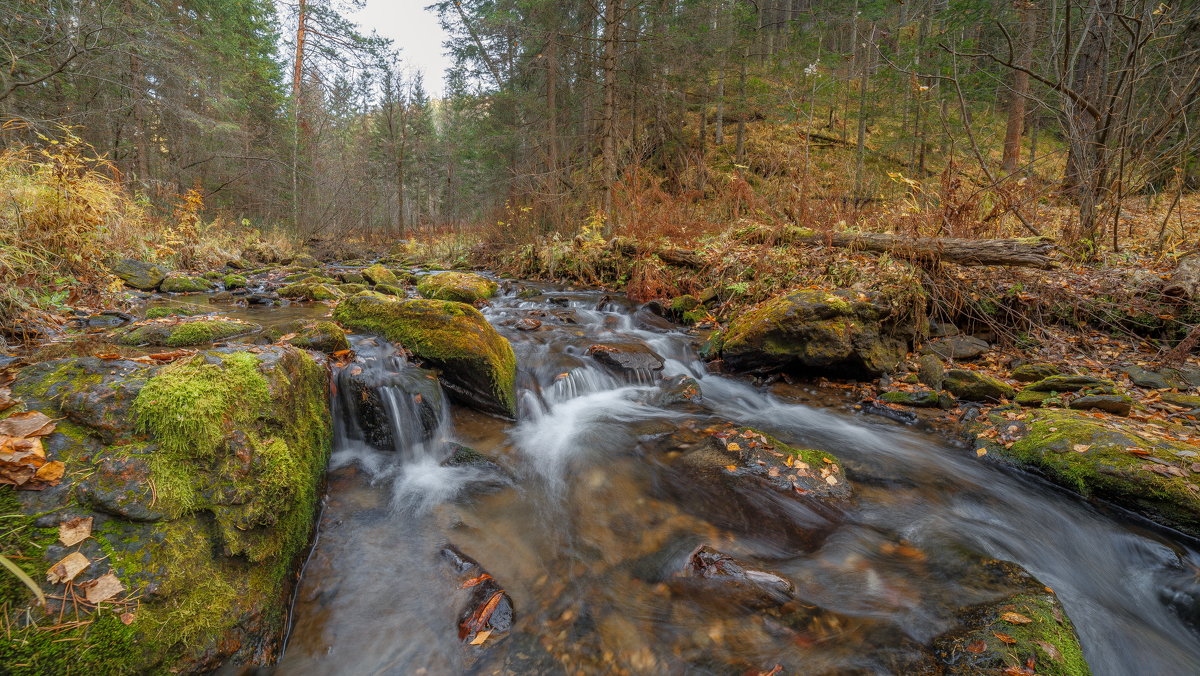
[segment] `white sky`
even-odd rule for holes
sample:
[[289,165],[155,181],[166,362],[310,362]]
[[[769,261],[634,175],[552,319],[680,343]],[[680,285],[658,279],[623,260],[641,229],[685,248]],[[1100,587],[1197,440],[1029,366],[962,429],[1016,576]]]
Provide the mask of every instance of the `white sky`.
[[383,37],[390,38],[401,51],[401,56],[411,70],[423,72],[425,89],[432,97],[439,97],[444,91],[444,75],[451,65],[451,59],[445,55],[443,46],[446,36],[434,11],[424,8],[434,0],[368,0],[364,9],[350,16],[367,32],[373,30]]

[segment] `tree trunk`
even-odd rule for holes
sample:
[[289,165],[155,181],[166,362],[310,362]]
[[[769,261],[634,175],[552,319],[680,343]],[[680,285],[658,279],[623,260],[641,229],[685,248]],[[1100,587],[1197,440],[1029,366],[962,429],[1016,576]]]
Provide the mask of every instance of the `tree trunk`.
[[1069,145],[1065,179],[1066,190],[1077,199],[1079,207],[1079,222],[1075,235],[1078,240],[1093,240],[1096,231],[1106,172],[1106,152],[1100,140],[1103,131],[1100,112],[1107,107],[1105,99],[1109,72],[1108,59],[1112,28],[1118,0],[1092,0],[1086,19],[1086,26],[1072,74],[1072,87],[1090,107],[1068,98],[1066,102],[1068,139]]
[[1026,100],[1029,89],[1029,75],[1025,69],[1031,68],[1036,26],[1036,8],[1032,2],[1020,2],[1019,7],[1022,27],[1017,48],[1016,64],[1019,68],[1012,71],[1012,86],[1009,99],[1007,126],[1003,149],[1002,169],[1007,175],[1015,172],[1020,159],[1021,145],[1026,109]]
[[605,7],[604,22],[603,87],[603,115],[602,148],[604,192],[603,210],[606,218],[605,223],[605,232],[611,232],[614,226],[614,215],[613,194],[617,176],[616,137],[616,74],[621,0],[608,0]]

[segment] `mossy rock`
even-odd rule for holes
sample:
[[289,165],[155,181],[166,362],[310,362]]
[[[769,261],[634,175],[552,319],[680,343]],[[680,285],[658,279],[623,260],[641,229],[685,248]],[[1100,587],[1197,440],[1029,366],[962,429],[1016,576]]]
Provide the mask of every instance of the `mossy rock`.
[[289,263],[291,267],[308,269],[320,267],[320,263],[317,259],[310,255],[304,254],[293,257]]
[[361,273],[367,282],[373,285],[384,284],[394,286],[398,285],[400,281],[394,272],[380,264],[375,264],[362,270]]
[[278,291],[279,295],[285,298],[308,301],[318,301],[335,300],[343,295],[337,288],[321,283],[300,282],[283,287]]
[[958,398],[963,400],[979,402],[998,401],[1002,399],[1012,399],[1015,395],[1014,388],[996,379],[979,372],[961,369],[953,369],[946,372],[943,386]]
[[[44,439],[48,456],[67,465],[60,487],[18,492],[0,485],[0,511],[7,515],[5,551],[41,583],[52,602],[46,610],[35,606],[31,594],[11,575],[0,576],[0,599],[5,603],[7,639],[0,643],[0,661],[6,674],[94,673],[107,674],[208,672],[222,665],[264,664],[277,652],[286,622],[287,590],[310,534],[331,436],[326,370],[303,351],[290,347],[272,347],[253,353],[219,349],[163,366],[89,358],[61,360],[22,370],[12,388],[26,410],[38,410],[57,420],[56,431]],[[45,570],[76,549],[92,562],[74,581],[75,586],[111,572],[125,587],[115,600],[130,604],[59,607],[64,586],[45,583]],[[97,406],[119,409],[124,426],[100,430],[84,423],[107,415],[79,415],[60,406],[96,400],[104,388],[122,393]],[[93,518],[92,537],[68,549],[57,542],[59,522],[75,517]],[[83,622],[51,633],[41,628],[58,622],[61,615]],[[47,511],[47,494],[56,494],[60,504]]]
[[1178,393],[1164,392],[1161,396],[1162,400],[1167,403],[1176,406],[1193,409],[1200,409],[1200,396],[1183,394]]
[[214,287],[213,283],[201,277],[197,277],[172,274],[163,279],[159,286],[160,291],[168,293],[197,293],[211,291]]
[[1131,412],[1133,401],[1127,394],[1085,394],[1072,399],[1069,403],[1069,408],[1079,410],[1099,410],[1116,415],[1127,416]]
[[1009,562],[991,561],[984,565],[987,582],[1004,585],[1014,591],[999,599],[963,608],[957,613],[960,627],[934,639],[933,645],[935,656],[945,667],[944,673],[957,676],[985,676],[1008,673],[1025,673],[1031,659],[1037,674],[1052,676],[1089,676],[1091,672],[1072,624],[1055,594],[1017,565]]
[[182,322],[153,321],[133,327],[116,339],[119,344],[133,346],[143,345],[177,347],[202,345],[220,341],[259,330],[260,326],[256,324],[228,319],[204,319]]
[[367,279],[360,273],[347,271],[339,274],[338,277],[344,284],[352,284],[367,285],[368,283]]
[[726,365],[733,369],[758,373],[782,370],[806,374],[851,377],[880,375],[894,369],[906,352],[911,331],[892,323],[890,305],[878,295],[860,294],[845,290],[829,291],[804,289],[768,300],[731,321],[723,336],[720,354]]
[[369,288],[366,285],[361,283],[343,283],[337,287],[345,296],[354,295]]
[[688,325],[695,324],[707,317],[707,312],[704,308],[702,302],[694,296],[684,295],[672,299],[668,304],[666,309],[670,318],[680,323]]
[[1036,391],[1024,389],[1016,393],[1014,401],[1018,404],[1027,407],[1038,408],[1054,402],[1062,403],[1057,393]]
[[377,284],[373,289],[378,292],[385,295],[402,298],[406,297],[406,291],[401,287],[388,284]]
[[1025,387],[1030,391],[1053,392],[1075,392],[1086,389],[1095,388],[1114,388],[1114,383],[1110,380],[1102,379],[1084,375],[1056,375],[1043,378]]
[[145,313],[145,318],[150,320],[171,317],[188,317],[212,313],[212,308],[191,304],[179,304],[177,305],[158,305],[148,308]]
[[1044,363],[1030,363],[1016,367],[1011,373],[1012,378],[1020,382],[1035,382],[1045,378],[1062,374],[1062,369],[1058,366],[1054,364]]
[[209,281],[215,282],[219,281],[223,278],[224,274],[219,271],[212,270],[204,272],[204,273],[200,276]]
[[152,291],[158,288],[159,284],[164,280],[169,271],[165,268],[155,264],[129,259],[123,259],[118,261],[110,267],[111,272],[122,280],[130,287],[144,291]]
[[447,301],[422,299],[402,301],[358,294],[341,301],[334,310],[334,319],[353,330],[376,333],[403,346],[424,362],[441,371],[442,382],[452,397],[487,412],[510,418],[516,415],[515,384],[516,359],[509,342],[497,333],[480,313],[469,305]]
[[245,288],[249,285],[249,281],[245,276],[238,274],[227,274],[222,278],[222,282],[225,288],[229,290]]
[[478,275],[472,273],[456,272],[444,272],[422,277],[417,286],[418,293],[426,298],[472,304],[492,297],[497,293],[498,285],[494,282]]
[[284,342],[294,346],[330,354],[343,350],[350,350],[350,345],[344,330],[334,322],[321,320],[298,320],[271,327],[263,333],[264,338],[272,342],[278,342],[286,336],[291,336]]
[[[1200,476],[1189,468],[1200,459],[1200,445],[1177,440],[1191,436],[1186,428],[1167,423],[1158,423],[1153,428],[1122,418],[1105,416],[1097,419],[1094,414],[1071,410],[1042,408],[1028,411],[1023,420],[1012,420],[996,410],[972,424],[970,431],[977,448],[987,449],[987,456],[1006,460],[1041,473],[1053,481],[1083,495],[1105,499],[1196,536],[1200,535]],[[984,436],[990,429],[998,433],[994,439]]]
[[305,281],[311,279],[317,279],[318,276],[307,270],[297,272],[286,275],[281,279],[285,282],[293,283]]
[[954,398],[944,393],[929,390],[915,391],[905,391],[898,390],[881,393],[879,399],[888,403],[914,407],[938,408],[947,409],[954,407]]

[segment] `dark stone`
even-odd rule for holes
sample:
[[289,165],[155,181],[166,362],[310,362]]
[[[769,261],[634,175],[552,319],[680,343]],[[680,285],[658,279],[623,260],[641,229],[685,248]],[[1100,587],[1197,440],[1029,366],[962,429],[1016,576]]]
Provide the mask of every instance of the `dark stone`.
[[532,331],[536,330],[542,326],[542,321],[527,317],[516,321],[514,325],[518,330],[527,331]]
[[155,496],[150,481],[148,455],[154,451],[154,447],[125,447],[116,454],[103,456],[95,465],[95,470],[77,486],[77,495],[82,502],[99,511],[133,521],[144,522],[156,521],[165,518],[165,514],[153,506]]
[[1013,369],[1011,373],[1012,378],[1020,382],[1035,382],[1051,376],[1062,374],[1061,368],[1053,364],[1043,363],[1031,363],[1029,364],[1023,364]]
[[[366,369],[362,363],[355,363],[338,370],[336,374],[338,399],[342,409],[349,414],[342,416],[343,424],[349,425],[346,432],[351,438],[361,440],[380,450],[395,451],[402,443],[414,441],[397,435],[418,434],[420,441],[430,441],[440,425],[446,409],[443,394],[436,375],[431,371],[413,367],[393,369]],[[390,398],[398,418],[399,429],[394,429],[385,398]]]
[[1162,374],[1147,370],[1137,366],[1131,366],[1124,370],[1126,374],[1134,385],[1138,387],[1150,389],[1168,389],[1173,386]]
[[658,383],[658,390],[649,397],[649,404],[663,408],[681,405],[698,405],[702,403],[703,399],[702,389],[698,381],[689,376],[681,374],[662,378]]
[[[510,597],[498,583],[478,562],[464,554],[453,545],[448,545],[441,550],[442,557],[450,566],[458,582],[455,586],[457,594],[466,598],[458,615],[458,637],[468,650],[482,651],[494,646],[511,630],[515,617],[515,611]],[[482,646],[469,646],[470,641],[481,631],[493,632]]]
[[587,349],[587,354],[611,371],[619,375],[636,378],[661,371],[664,365],[663,360],[647,346],[639,343],[610,343],[592,345]]
[[943,386],[959,399],[979,402],[994,401],[1015,396],[1015,390],[1010,386],[989,376],[973,371],[958,369],[954,369],[947,372]]
[[931,340],[925,347],[924,352],[950,360],[971,360],[977,358],[990,349],[990,344],[976,337],[960,335]]
[[683,567],[669,583],[673,592],[702,596],[720,596],[742,607],[756,609],[778,607],[794,599],[794,586],[789,580],[775,573],[750,566],[707,545],[702,545],[691,553]]
[[939,358],[933,354],[924,354],[918,360],[918,369],[917,376],[919,382],[936,390],[942,390],[945,375],[945,369],[943,364]]
[[1072,399],[1068,408],[1079,410],[1095,409],[1122,416],[1128,416],[1132,407],[1132,399],[1126,395],[1108,394],[1089,394]]
[[1058,375],[1044,378],[1027,386],[1029,391],[1054,392],[1074,392],[1086,389],[1097,388],[1111,388],[1115,386],[1112,381],[1084,375]]
[[891,391],[882,393],[879,398],[888,403],[917,407],[939,408],[946,409],[953,408],[955,403],[953,398],[943,393],[928,390],[920,391]]

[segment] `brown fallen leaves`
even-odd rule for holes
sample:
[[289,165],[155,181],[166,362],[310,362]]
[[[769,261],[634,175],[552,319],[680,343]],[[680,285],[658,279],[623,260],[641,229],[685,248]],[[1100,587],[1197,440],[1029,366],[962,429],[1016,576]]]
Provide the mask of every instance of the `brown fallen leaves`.
[[72,581],[75,577],[89,566],[91,562],[87,557],[78,552],[73,552],[62,559],[51,567],[48,571],[46,576],[48,581],[54,584],[64,583]]
[[58,460],[47,461],[41,438],[55,431],[55,424],[49,417],[39,412],[33,411],[15,414],[0,422],[0,484],[10,485],[26,490],[40,490],[49,485],[56,485],[65,472],[65,465]]
[[73,546],[86,539],[91,536],[93,523],[93,517],[79,517],[66,521],[61,522],[59,526],[59,540],[65,546]]

